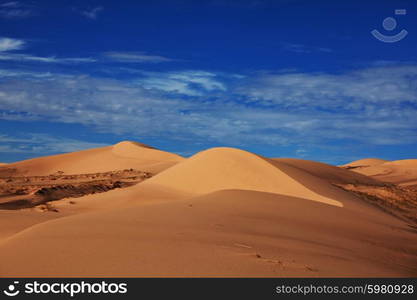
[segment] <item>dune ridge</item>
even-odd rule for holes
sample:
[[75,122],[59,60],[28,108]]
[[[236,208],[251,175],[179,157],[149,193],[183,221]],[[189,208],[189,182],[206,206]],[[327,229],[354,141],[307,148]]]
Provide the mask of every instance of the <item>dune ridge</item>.
[[389,161],[382,163],[368,166],[364,166],[352,169],[352,171],[359,173],[378,180],[385,182],[394,183],[400,185],[413,185],[417,184],[417,159],[404,159],[406,160]]
[[338,167],[319,162],[309,160],[288,158],[272,158],[271,161],[276,162],[283,163],[302,170],[331,183],[342,184],[356,183],[359,184],[368,184],[377,185],[381,183],[377,180],[369,177],[359,173],[354,172]]
[[131,168],[140,170],[146,172],[157,173],[167,168],[184,159],[181,156],[155,149],[149,146],[139,143],[127,141],[123,141],[115,145],[69,153],[55,155],[31,159],[9,164],[3,168],[2,173],[7,171],[13,176],[19,176],[23,175],[30,176],[34,176],[38,175],[42,176],[52,174],[58,172],[63,172],[66,174],[78,174],[106,172]]
[[403,160],[398,160],[385,163],[384,165],[392,165],[408,167],[413,168],[417,168],[417,159],[405,159]]
[[388,162],[387,160],[376,158],[367,158],[363,159],[357,160],[340,166],[343,167],[356,167],[369,166],[373,166],[381,164]]
[[[281,165],[277,162],[273,163],[269,160],[252,153],[232,148],[213,148],[199,153],[148,180],[140,185],[155,185],[161,188],[177,190],[195,195],[200,195],[226,189],[238,189],[260,191],[280,194],[304,198],[342,207],[343,203],[335,198],[345,199],[350,196],[343,191],[336,188],[321,179],[300,170],[287,166]],[[321,186],[315,190],[306,186],[309,186]],[[325,195],[333,195],[332,199]]]

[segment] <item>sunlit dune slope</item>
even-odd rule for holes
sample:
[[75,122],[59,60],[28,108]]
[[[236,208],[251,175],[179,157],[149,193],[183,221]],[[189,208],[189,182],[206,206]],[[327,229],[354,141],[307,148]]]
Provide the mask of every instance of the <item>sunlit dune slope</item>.
[[372,177],[381,181],[389,182],[404,185],[413,185],[417,184],[417,159],[408,159],[404,160],[400,160],[387,162],[380,164],[372,166],[352,169],[354,171],[362,174],[368,176]]
[[403,160],[398,160],[390,162],[385,163],[385,165],[402,166],[404,167],[417,168],[417,159],[405,159]]
[[42,157],[23,161],[6,165],[0,172],[5,172],[5,168],[10,171],[12,175],[17,176],[25,175],[28,176],[52,174],[61,171],[67,174],[78,174],[104,172],[132,168],[153,173],[157,173],[184,159],[181,156],[167,152],[161,151],[139,143],[124,141],[112,146],[104,147],[57,155]]
[[[265,276],[364,276],[387,277],[417,275],[415,234],[410,233],[402,222],[377,210],[371,219],[360,210],[352,210],[298,198],[261,192],[234,190],[225,190],[188,199],[144,204],[124,205],[117,209],[72,216],[35,225],[13,236],[0,244],[0,276],[248,276],[252,277]],[[140,199],[143,194],[137,194],[135,198]]]
[[342,167],[354,167],[369,166],[373,166],[378,165],[389,161],[381,159],[375,158],[365,158],[367,159],[362,159],[358,160],[342,165]]
[[300,169],[278,161],[274,162],[254,154],[242,150],[230,148],[214,148],[201,152],[148,180],[141,185],[156,186],[162,189],[170,189],[189,193],[193,195],[200,195],[226,189],[238,189],[260,191],[275,193],[308,199],[338,206],[343,206],[341,201],[352,198],[351,195],[333,186],[327,182]]

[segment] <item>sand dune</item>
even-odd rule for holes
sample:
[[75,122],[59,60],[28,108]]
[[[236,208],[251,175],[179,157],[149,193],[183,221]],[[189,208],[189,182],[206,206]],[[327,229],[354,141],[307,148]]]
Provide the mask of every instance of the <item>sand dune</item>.
[[0,166],[4,166],[8,164],[6,163],[1,163],[0,161]]
[[376,180],[367,176],[334,166],[323,163],[308,160],[285,158],[274,158],[270,160],[281,163],[289,165],[302,170],[331,183],[338,183],[347,184],[351,183],[368,184],[378,185],[379,181]]
[[[291,159],[268,159],[252,153],[232,148],[215,148],[203,151],[187,159],[145,146],[127,142],[113,146],[21,162],[19,172],[50,172],[63,169],[68,173],[88,170],[92,168],[135,167],[160,168],[158,174],[134,186],[76,198],[76,204],[71,204],[68,198],[52,202],[58,212],[41,212],[35,209],[26,209],[14,211],[0,211],[0,276],[237,276],[252,277],[279,276],[326,277],[332,276],[353,277],[402,277],[417,276],[417,246],[415,229],[404,221],[389,214],[352,193],[334,186],[342,185],[380,187],[380,181],[352,171],[311,161]],[[403,170],[405,165],[410,166],[410,162],[390,162],[379,164]],[[354,171],[367,169],[355,167]]]
[[356,168],[352,169],[352,171],[377,179],[381,181],[393,183],[403,185],[413,185],[417,184],[417,159],[408,159],[404,160],[401,160],[386,162],[372,166]]
[[417,168],[417,159],[406,159],[402,160],[398,160],[390,162],[385,163],[385,165],[391,165],[407,167],[412,168]]
[[157,173],[184,159],[181,156],[167,152],[161,151],[139,143],[125,141],[112,146],[86,150],[76,152],[37,158],[9,164],[0,169],[0,173],[8,172],[16,176],[27,175],[25,176],[48,175],[61,171],[67,174],[78,174],[104,172],[131,168],[152,173]]
[[[278,162],[274,163],[257,155],[239,149],[227,148],[213,148],[199,153],[150,179],[142,184],[147,185],[155,185],[162,189],[172,189],[196,195],[204,194],[226,189],[239,189],[259,191],[274,193],[309,199],[337,206],[343,206],[341,202],[335,199],[348,197],[349,195],[316,177],[287,165],[282,165]],[[330,199],[327,195],[335,196]]]
[[389,161],[381,159],[375,158],[365,158],[367,159],[362,159],[358,160],[342,165],[342,167],[356,167],[373,166],[378,165]]
[[[5,276],[250,276],[344,276],[413,276],[417,274],[415,234],[410,233],[402,222],[379,211],[372,219],[360,210],[352,210],[298,198],[261,192],[234,190],[226,190],[189,199],[143,204],[137,203],[102,212],[77,215],[50,221],[31,227],[11,237],[0,245],[0,275]],[[138,193],[137,200],[142,196]]]

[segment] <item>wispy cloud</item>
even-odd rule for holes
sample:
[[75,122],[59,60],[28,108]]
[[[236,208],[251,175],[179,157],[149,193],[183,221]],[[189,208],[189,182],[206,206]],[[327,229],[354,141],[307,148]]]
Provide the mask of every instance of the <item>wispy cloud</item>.
[[19,61],[47,63],[69,64],[70,63],[87,63],[96,62],[97,60],[93,58],[80,58],[76,57],[66,58],[55,57],[53,56],[47,57],[35,56],[28,54],[5,53],[5,54],[0,53],[0,60]]
[[325,47],[321,47],[305,45],[301,44],[291,43],[282,43],[282,46],[283,50],[290,52],[298,53],[302,53],[306,54],[316,52],[321,52],[328,53],[333,52],[333,50],[329,48]]
[[90,19],[95,20],[97,19],[100,12],[104,10],[105,9],[101,6],[99,6],[89,9],[80,11],[81,14],[86,17]]
[[190,70],[191,71],[169,72],[164,73],[152,72],[143,73],[147,76],[143,79],[139,79],[136,81],[146,89],[157,90],[165,92],[169,92],[182,94],[190,96],[200,96],[212,91],[225,91],[226,87],[217,74],[211,72]]
[[0,153],[35,153],[50,154],[70,152],[93,148],[107,146],[107,144],[99,143],[93,143],[80,140],[52,136],[52,135],[40,133],[31,133],[19,134],[12,136],[0,133]]
[[271,73],[263,75],[239,89],[252,101],[267,105],[279,105],[284,107],[305,108],[341,109],[350,111],[368,109],[377,105],[381,108],[383,104],[392,105],[403,103],[412,103],[417,104],[417,65],[409,65],[374,67],[339,74],[319,73],[297,73],[277,74]]
[[0,69],[0,78],[8,77],[12,77],[24,79],[33,77],[34,78],[41,78],[52,77],[53,75],[52,73],[48,72],[42,72],[28,71],[14,70]]
[[[11,120],[47,120],[51,122],[74,123],[90,126],[99,132],[110,132],[116,134],[126,134],[140,138],[149,137],[179,141],[193,145],[197,143],[210,143],[235,146],[253,145],[294,146],[294,150],[318,148],[331,144],[368,145],[404,145],[417,142],[417,65],[373,67],[341,74],[319,73],[272,73],[242,77],[203,71],[180,71],[163,73],[138,71],[137,77],[121,80],[82,75],[60,75],[52,74],[17,78],[12,76],[0,80],[0,118]],[[298,153],[308,156],[310,152]],[[236,80],[230,85],[229,80]]]
[[25,43],[23,40],[10,38],[4,37],[0,37],[0,52],[3,52],[15,50],[19,50],[23,48],[25,44]]
[[22,1],[6,1],[8,2],[4,2],[0,3],[0,17],[10,19],[16,19],[28,17],[34,14],[34,11],[32,6],[21,2]]
[[4,37],[0,37],[0,61],[16,61],[29,62],[52,63],[64,64],[75,63],[85,63],[96,62],[97,60],[93,58],[89,57],[85,58],[75,57],[59,57],[51,56],[47,57],[28,54],[22,53],[15,53],[12,51],[23,49],[26,45],[25,40]]
[[105,52],[104,55],[107,58],[113,61],[119,62],[132,63],[155,63],[170,62],[175,60],[173,59],[156,55],[149,55],[144,53],[138,52],[118,52],[114,51],[116,52]]

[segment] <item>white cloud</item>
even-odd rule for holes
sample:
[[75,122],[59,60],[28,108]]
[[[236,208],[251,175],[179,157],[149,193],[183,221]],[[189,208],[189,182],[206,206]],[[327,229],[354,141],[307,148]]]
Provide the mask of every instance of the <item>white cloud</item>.
[[[162,73],[137,72],[138,77],[120,80],[88,76],[62,75],[53,74],[23,77],[9,76],[0,81],[0,118],[11,120],[47,120],[51,122],[76,123],[94,127],[97,131],[128,135],[139,138],[152,137],[179,141],[183,144],[209,143],[234,146],[253,145],[294,146],[301,150],[306,143],[312,148],[339,142],[355,145],[397,145],[417,143],[417,108],[413,89],[417,88],[412,65],[406,68],[366,69],[337,75],[327,74],[267,74],[256,78],[232,76],[240,94],[233,92],[232,86],[227,84],[226,75],[202,71],[182,71]],[[382,83],[381,88],[386,88],[382,95],[376,88]],[[400,85],[401,89],[387,87]],[[368,93],[363,85],[370,89]]]
[[168,62],[173,61],[173,59],[161,56],[153,55],[149,55],[139,52],[106,52],[105,51],[104,56],[113,61],[119,62],[132,63],[157,63]]
[[334,51],[330,48],[324,47],[311,46],[300,44],[292,43],[288,43],[284,42],[282,45],[283,50],[296,53],[306,54],[316,52],[320,52],[329,53]]
[[15,8],[20,6],[20,3],[17,1],[8,1],[10,2],[5,2],[0,4],[0,7],[3,8]]
[[171,72],[163,73],[151,72],[143,73],[148,76],[137,81],[141,85],[146,89],[152,89],[166,92],[170,92],[182,94],[190,96],[201,96],[208,92],[217,91],[226,91],[226,86],[220,80],[217,74],[204,71],[181,71],[177,72]]
[[[285,142],[285,139],[272,132],[265,140],[265,136],[251,133],[254,127],[265,127],[269,121],[260,111],[258,117],[251,111],[232,103],[216,102],[204,103],[175,98],[166,98],[148,92],[135,82],[130,82],[84,76],[74,76],[69,78],[58,77],[41,79],[21,80],[4,80],[0,85],[0,108],[4,113],[0,118],[17,120],[42,119],[58,122],[71,123],[79,123],[96,127],[98,131],[117,133],[128,133],[143,137],[155,136],[182,140],[197,141],[226,141],[230,143],[237,143],[250,137],[252,141],[277,142]],[[294,117],[286,117],[293,122]],[[264,120],[261,125],[259,118]]]
[[0,60],[13,61],[33,62],[48,63],[56,63],[60,64],[77,63],[87,63],[96,62],[97,60],[93,58],[60,58],[52,56],[48,57],[35,56],[28,54],[6,53],[2,54],[1,52],[0,54]]
[[[7,61],[37,62],[46,63],[56,63],[60,64],[75,63],[89,63],[98,61],[98,58],[86,57],[66,57],[44,56],[40,56],[24,53],[14,53],[9,51],[11,51],[23,49],[26,45],[24,40],[5,37],[0,37],[0,60]],[[158,63],[174,61],[174,59],[155,55],[149,55],[138,52],[105,52],[101,58],[102,60],[104,58],[113,62],[128,63]]]
[[0,3],[0,17],[8,19],[15,19],[24,18],[33,15],[34,11],[31,5],[25,4],[20,1],[10,1],[6,2]]
[[10,51],[22,49],[25,45],[25,41],[17,39],[2,37],[0,37],[0,61],[15,61],[30,62],[53,63],[63,64],[72,63],[83,63],[96,62],[97,60],[93,58],[81,58],[77,57],[65,58],[58,58],[54,56],[45,57],[28,54],[20,53],[11,53]]
[[26,43],[22,40],[10,38],[2,37],[0,37],[0,52],[3,52],[15,50],[19,50],[23,48],[25,44]]
[[104,10],[104,8],[100,6],[87,10],[85,10],[81,11],[81,14],[86,17],[90,19],[95,20],[97,19],[99,13]]
[[406,66],[388,66],[368,68],[341,74],[309,73],[266,74],[244,87],[240,88],[239,92],[250,97],[252,101],[270,105],[277,105],[302,109],[306,107],[317,107],[325,109],[362,110],[371,105],[390,105],[404,103],[417,103],[417,65],[408,65]]
[[70,152],[99,147],[108,146],[108,144],[98,143],[93,143],[75,139],[57,137],[41,133],[27,133],[18,135],[18,137],[4,134],[0,134],[0,145],[0,153],[21,153],[50,154]]
[[[0,69],[0,78],[4,77],[8,77],[27,78],[33,77],[37,78],[41,78],[52,77],[53,75],[52,73],[48,72],[42,72],[26,71],[14,70]],[[0,92],[1,94],[1,90]]]

